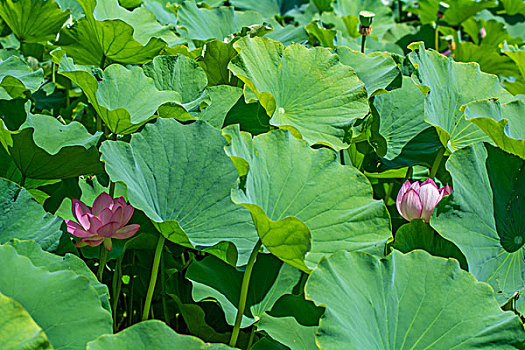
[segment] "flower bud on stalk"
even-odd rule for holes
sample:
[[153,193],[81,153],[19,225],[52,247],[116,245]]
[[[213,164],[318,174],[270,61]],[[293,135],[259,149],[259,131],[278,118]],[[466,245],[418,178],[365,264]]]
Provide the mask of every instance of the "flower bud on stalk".
[[375,15],[373,12],[367,11],[361,11],[359,14],[360,21],[359,32],[362,35],[370,35],[372,30],[372,29],[371,25]]
[[429,178],[420,185],[418,181],[411,183],[407,180],[402,186],[398,194],[396,201],[396,206],[398,211],[406,220],[410,221],[414,219],[422,219],[428,224],[435,208],[442,198],[452,193],[452,189],[448,184],[444,187],[438,188],[434,181]]
[[447,10],[449,9],[450,5],[446,3],[442,2],[440,2],[437,14],[436,14],[439,19],[441,19],[443,18],[446,11]]

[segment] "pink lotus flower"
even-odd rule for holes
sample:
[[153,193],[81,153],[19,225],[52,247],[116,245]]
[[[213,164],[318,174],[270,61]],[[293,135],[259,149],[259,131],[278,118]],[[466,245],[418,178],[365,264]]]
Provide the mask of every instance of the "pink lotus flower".
[[452,192],[452,188],[448,184],[444,187],[438,188],[434,181],[429,178],[420,185],[418,180],[411,184],[408,180],[403,184],[398,194],[396,201],[397,210],[406,220],[410,221],[417,218],[421,218],[427,223],[428,223],[436,206],[443,197],[448,195]]
[[97,197],[94,202],[92,209],[77,199],[72,199],[72,211],[77,222],[70,220],[66,220],[67,228],[68,232],[74,236],[83,238],[75,246],[80,247],[88,245],[93,246],[98,246],[103,242],[105,247],[109,252],[112,248],[112,238],[119,239],[125,239],[134,235],[140,227],[138,224],[126,225],[132,216],[134,210],[133,206],[127,204],[122,196],[113,200],[108,194],[104,192]]

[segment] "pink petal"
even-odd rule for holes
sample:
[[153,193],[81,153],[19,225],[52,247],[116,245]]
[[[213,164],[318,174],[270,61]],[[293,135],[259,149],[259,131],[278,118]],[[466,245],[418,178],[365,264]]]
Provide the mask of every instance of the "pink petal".
[[416,218],[421,218],[422,209],[422,205],[421,200],[419,195],[415,190],[411,188],[403,197],[401,201],[400,208],[400,213],[406,220],[410,221]]
[[82,242],[86,243],[88,245],[94,247],[100,245],[104,240],[105,239],[98,237],[100,238],[86,238],[82,239]]
[[112,243],[111,238],[105,238],[103,242],[104,242],[104,246],[106,250],[111,251],[112,249]]
[[91,209],[86,205],[82,202],[77,199],[72,199],[72,211],[73,215],[78,222],[80,222],[79,217],[86,214],[87,213],[91,213]]
[[401,201],[403,197],[411,185],[410,181],[406,180],[401,187],[398,193],[396,200],[396,206],[399,213],[401,213],[401,209],[400,207]]
[[98,217],[102,225],[104,225],[115,220],[112,220],[113,213],[111,209],[107,208],[104,208],[100,214],[99,213]]
[[442,192],[442,195],[445,196],[450,195],[452,193],[452,189],[448,184],[448,182],[445,187],[440,188],[440,192]]
[[124,226],[125,224],[126,223],[122,223],[123,213],[123,209],[121,205],[120,204],[116,204],[118,205],[114,206],[114,209],[112,213],[111,220],[109,220],[113,222],[117,222],[121,225],[119,226]]
[[116,231],[115,236],[114,234],[113,238],[120,239],[124,239],[128,238],[132,236],[137,232],[140,227],[140,225],[136,224],[132,224],[123,227]]
[[442,196],[435,183],[429,178],[430,182],[425,181],[425,184],[421,186],[419,193],[422,205],[422,210],[421,217],[424,221],[428,223],[436,205],[441,200]]
[[425,185],[429,184],[433,185],[437,190],[438,188],[438,187],[434,181],[433,179],[429,178],[428,179],[424,181],[421,185],[421,187]]
[[122,225],[120,223],[112,221],[102,226],[97,230],[97,234],[103,237],[112,237],[118,229],[120,229]]
[[71,235],[84,238],[85,237],[90,237],[94,235],[86,231],[79,225],[75,222],[71,220],[65,220],[67,226],[67,230]]
[[98,218],[92,214],[91,213],[87,213],[80,217],[79,216],[79,221],[86,231],[90,232],[94,235],[96,234],[98,230],[102,225],[102,224]]
[[124,225],[128,223],[132,216],[134,211],[134,207],[130,205],[125,204],[123,207],[123,216],[121,220],[122,224]]
[[104,209],[109,208],[113,203],[113,199],[105,192],[103,192],[96,198],[93,204],[92,211],[93,215],[100,216],[100,214]]
[[419,181],[415,181],[410,187],[410,188],[416,190],[414,191],[419,192],[420,186]]

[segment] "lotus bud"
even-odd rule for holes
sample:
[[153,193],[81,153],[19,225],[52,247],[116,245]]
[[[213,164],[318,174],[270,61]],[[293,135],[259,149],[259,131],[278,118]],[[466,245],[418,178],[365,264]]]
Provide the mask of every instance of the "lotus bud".
[[480,39],[484,39],[486,36],[486,31],[484,27],[482,27],[479,32],[479,37]]
[[449,9],[450,5],[444,2],[441,2],[440,1],[438,10],[437,15],[438,18],[441,19],[443,18],[446,11],[447,10]]
[[440,189],[432,179],[428,179],[420,185],[418,181],[411,183],[407,180],[402,186],[398,194],[396,201],[396,206],[398,211],[402,217],[409,221],[416,219],[422,219],[428,224],[435,208],[442,198],[452,193],[452,189],[448,184]]
[[373,21],[375,14],[375,13],[368,11],[361,11],[359,14],[360,24],[359,29],[359,33],[362,35],[370,35],[372,29],[371,25]]
[[76,222],[72,220],[66,220],[67,231],[74,236],[82,238],[76,245],[78,247],[87,246],[97,246],[103,243],[105,248],[109,251],[112,249],[112,238],[117,239],[125,239],[134,235],[141,226],[137,224],[127,225],[133,214],[134,207],[126,203],[123,197],[112,199],[108,194],[104,192],[97,197],[94,202],[92,208],[77,199],[72,199],[72,211]]

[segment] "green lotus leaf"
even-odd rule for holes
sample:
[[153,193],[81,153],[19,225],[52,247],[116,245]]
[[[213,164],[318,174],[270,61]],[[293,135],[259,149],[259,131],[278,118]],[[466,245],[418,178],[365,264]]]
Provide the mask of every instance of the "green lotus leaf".
[[93,67],[81,66],[76,66],[71,58],[64,56],[60,62],[59,73],[69,78],[81,88],[99,116],[113,133],[120,134],[128,134],[135,131],[148,121],[157,117],[155,114],[161,105],[169,102],[180,103],[180,94],[173,91],[160,91],[156,88],[154,80],[146,76],[141,68],[136,66],[128,68],[120,65],[111,65],[102,72],[102,81],[98,82],[92,73]]
[[[524,160],[489,145],[477,144],[452,155],[445,164],[452,177],[454,190],[450,199],[438,207],[436,217],[431,220],[431,224],[440,235],[456,244],[465,256],[471,273],[479,280],[489,283],[495,289],[498,301],[503,305],[516,291],[524,289],[525,265],[523,243],[525,242],[523,229],[524,219],[522,214],[525,209]],[[525,304],[519,299],[518,308],[522,313],[525,309]]]
[[518,14],[525,14],[525,4],[520,0],[500,0],[503,5],[507,14],[511,16]]
[[290,10],[299,5],[308,1],[304,0],[231,0],[230,3],[237,8],[241,9],[246,11],[247,10],[259,12],[265,19],[269,19],[274,17],[276,15],[283,15]]
[[41,43],[49,41],[54,41],[59,31],[70,15],[70,10],[62,11],[55,1],[14,0],[2,0],[0,3],[0,16],[11,29],[22,43]]
[[285,48],[280,42],[265,38],[242,38],[233,45],[241,53],[229,63],[229,69],[245,83],[253,92],[270,117],[270,124],[292,130],[294,136],[301,137],[310,144],[324,144],[338,150],[348,147],[343,141],[345,134],[354,121],[365,116],[368,112],[366,90],[353,69],[340,63],[337,55],[333,55],[328,49],[318,48],[308,49],[301,45],[292,45]]
[[485,284],[477,282],[474,277],[460,268],[456,260],[434,257],[423,251],[415,251],[405,255],[394,250],[388,257],[380,259],[362,252],[339,252],[323,260],[310,276],[306,284],[306,296],[317,304],[322,304],[327,308],[318,328],[317,342],[321,348],[332,349],[344,348],[351,349],[476,349],[483,348],[514,349],[513,344],[523,341],[525,333],[518,317],[511,312],[502,312],[494,298],[494,290]]
[[27,63],[17,56],[11,56],[4,60],[0,60],[0,99],[9,99],[19,97],[25,98],[28,93],[37,91],[43,83],[44,79],[42,68],[33,72]]
[[515,62],[518,67],[521,74],[521,77],[525,79],[525,48],[518,49],[517,46],[510,46],[504,43],[502,52]]
[[369,97],[374,95],[383,93],[388,86],[400,75],[400,70],[390,54],[386,53],[373,53],[366,55],[360,52],[344,47],[337,48],[337,53],[342,63],[351,67],[355,70],[360,80],[364,82]]
[[[218,301],[224,311],[227,323],[233,325],[236,317],[243,276],[243,272],[228,264],[212,256],[207,256],[203,260],[194,262],[189,266],[185,277],[192,281],[193,287],[192,292],[193,300],[198,301],[213,298]],[[246,306],[241,325],[243,327],[249,326],[261,317],[265,311],[269,311],[278,299],[286,293],[290,293],[299,280],[300,276],[300,271],[282,262],[271,255],[259,254],[253,269]]]
[[365,176],[353,167],[340,165],[337,160],[336,153],[326,148],[312,150],[305,141],[296,139],[286,130],[277,130],[251,138],[249,134],[238,131],[238,127],[231,126],[224,129],[224,133],[230,135],[231,143],[227,150],[231,156],[243,159],[250,166],[243,189],[236,189],[232,194],[233,200],[249,209],[263,244],[276,256],[295,267],[308,271],[303,260],[311,267],[315,266],[320,258],[339,250],[363,250],[383,255],[386,240],[391,236],[389,216],[382,201],[373,200],[371,187]]
[[499,147],[505,151],[525,159],[525,123],[522,116],[525,115],[525,99],[515,100],[506,104],[502,104],[497,100],[492,99],[473,102],[465,106],[465,115],[467,119],[475,124],[487,134],[494,142]]
[[403,225],[396,231],[394,244],[393,247],[398,250],[404,253],[407,253],[416,249],[421,249],[426,251],[432,255],[447,258],[455,258],[460,264],[461,268],[468,271],[468,266],[465,258],[462,252],[451,242],[445,239],[439,235],[427,224],[423,221],[418,219]]
[[205,70],[207,77],[209,86],[224,84],[236,85],[237,78],[231,74],[227,67],[232,58],[236,56],[237,52],[233,47],[232,43],[227,43],[217,40],[212,40],[205,43],[202,60],[199,61],[200,66]]
[[429,126],[424,119],[424,95],[414,82],[409,77],[403,77],[402,83],[402,87],[387,93],[379,95],[374,98],[373,104],[380,118],[379,134],[385,139],[387,147],[387,152],[384,158],[390,160],[394,159],[401,154],[404,147],[420,133]]
[[20,126],[20,130],[12,131],[8,130],[3,122],[0,122],[0,142],[24,177],[36,179],[55,179],[75,177],[81,175],[102,172],[102,166],[99,160],[99,155],[96,145],[102,135],[101,131],[92,136],[81,123],[75,122],[65,125],[61,123],[54,117],[43,115],[33,115],[28,112],[26,121]]
[[108,299],[108,288],[106,285],[99,282],[96,277],[83,260],[72,254],[67,254],[64,256],[60,256],[42,251],[41,247],[33,241],[23,241],[15,239],[5,244],[14,247],[19,255],[22,255],[30,259],[33,265],[37,267],[43,267],[51,272],[67,270],[84,277],[89,281],[89,285],[94,289],[95,289],[99,297],[102,306],[111,313],[111,308]]
[[95,65],[104,68],[108,61],[133,64],[146,63],[159,53],[168,43],[172,45],[181,42],[169,28],[161,25],[157,22],[153,13],[145,8],[138,8],[130,12],[119,6],[117,0],[98,1],[94,0],[78,0],[86,15],[69,28],[64,28],[61,32],[57,45],[64,49],[69,57],[73,57],[78,64]]
[[505,76],[520,77],[520,70],[514,61],[505,55],[501,55],[497,47],[494,47],[486,44],[478,45],[468,42],[457,44],[454,53],[454,60],[458,62],[477,62],[480,66],[482,72]]
[[[384,5],[382,2],[373,0],[336,0],[333,5],[335,12],[340,16],[350,16],[358,19],[359,13],[364,10],[373,12],[375,15],[372,25],[372,33],[381,39],[385,32],[395,24],[392,11],[389,7]],[[355,23],[359,22],[354,19]]]
[[[204,120],[216,128],[220,129],[228,112],[241,96],[242,89],[231,86],[212,86],[207,88],[208,83],[206,74],[199,64],[193,60],[181,55],[174,56],[161,56],[157,57],[151,62],[143,66],[144,72],[147,76],[153,78],[156,88],[162,91],[166,90],[177,92],[181,97],[181,103],[170,103],[160,107],[159,114],[168,114],[182,121],[189,120]],[[201,109],[203,104],[207,108]]]
[[59,218],[45,212],[41,205],[37,203],[28,191],[9,181],[0,178],[0,243],[4,243],[14,238],[21,239],[30,239],[36,241],[44,250],[54,250],[58,245],[59,240],[62,233],[60,227],[63,221]]
[[177,17],[175,12],[171,10],[170,3],[163,0],[143,0],[141,6],[151,11],[156,17],[157,21],[165,25],[170,25],[168,24],[177,25]]
[[26,257],[17,253],[14,247],[4,244],[0,249],[0,265],[4,268],[0,278],[0,293],[14,299],[21,304],[45,333],[55,350],[84,350],[88,341],[92,340],[103,334],[112,333],[112,314],[102,307],[97,291],[92,287],[86,278],[66,269],[52,272],[43,266],[37,267]]
[[283,27],[277,23],[273,23],[273,31],[265,35],[265,37],[275,40],[280,41],[283,45],[287,46],[296,43],[300,43],[308,41],[308,35],[306,31],[303,27],[297,27],[293,25],[287,25]]
[[293,350],[302,350],[319,349],[316,344],[315,337],[317,329],[317,326],[304,326],[299,323],[292,317],[273,317],[265,313],[260,318],[257,327],[258,331],[263,331],[282,344]]
[[487,20],[494,20],[503,24],[504,24],[505,31],[517,40],[521,40],[522,43],[525,38],[524,30],[525,28],[525,22],[521,21],[514,22],[509,20],[505,15],[505,17],[493,14],[488,10],[484,10],[478,13],[476,17],[480,19]]
[[429,86],[431,92],[425,97],[425,120],[437,128],[442,144],[450,150],[454,151],[480,141],[489,141],[488,136],[474,124],[466,120],[464,114],[460,109],[461,106],[473,101],[488,98],[499,98],[503,102],[509,101],[512,97],[500,84],[497,77],[493,75],[482,73],[476,63],[457,63],[433,50],[425,50],[422,42],[410,46],[414,51],[409,54],[409,60],[418,67],[414,78],[417,83]]
[[248,211],[232,202],[230,192],[238,176],[234,166],[224,152],[223,148],[226,143],[221,133],[204,122],[198,121],[189,125],[183,125],[172,119],[158,119],[155,124],[148,124],[140,133],[133,135],[130,143],[105,141],[101,146],[102,158],[106,164],[106,170],[113,181],[122,181],[127,187],[129,201],[136,208],[142,210],[153,221],[160,232],[169,240],[191,247],[208,247],[223,241],[234,242],[239,253],[239,265],[245,264],[257,238]]
[[178,24],[185,29],[185,36],[190,40],[200,40],[217,39],[222,41],[229,35],[240,31],[243,27],[247,27],[254,24],[262,24],[264,21],[260,14],[251,11],[241,12],[234,11],[233,7],[219,7],[212,9],[199,9],[194,1],[184,1],[178,11]]
[[42,330],[35,322],[23,307],[15,300],[0,293],[0,346],[6,350],[24,349],[41,350],[53,350],[46,335]]
[[310,39],[310,42],[316,43],[315,42],[319,42],[320,46],[330,48],[334,48],[334,40],[336,36],[336,30],[332,29],[326,29],[321,26],[323,25],[317,22],[319,21],[314,21],[309,23],[309,24],[305,26],[305,30],[306,30],[312,39],[313,36],[314,40]]
[[116,334],[110,335],[104,335],[95,340],[88,343],[87,350],[126,350],[130,349],[139,350],[150,350],[148,349],[163,350],[181,349],[188,350],[225,350],[233,348],[223,344],[211,344],[205,343],[198,338],[188,335],[179,334],[175,332],[163,322],[155,320],[148,320],[134,325]]
[[440,2],[445,2],[451,6],[445,12],[442,20],[452,26],[457,26],[470,17],[485,9],[486,9],[498,6],[495,0],[447,0],[443,1],[437,0],[422,0],[418,1],[418,8],[414,8],[414,13],[418,14],[423,25],[438,21],[437,14]]

